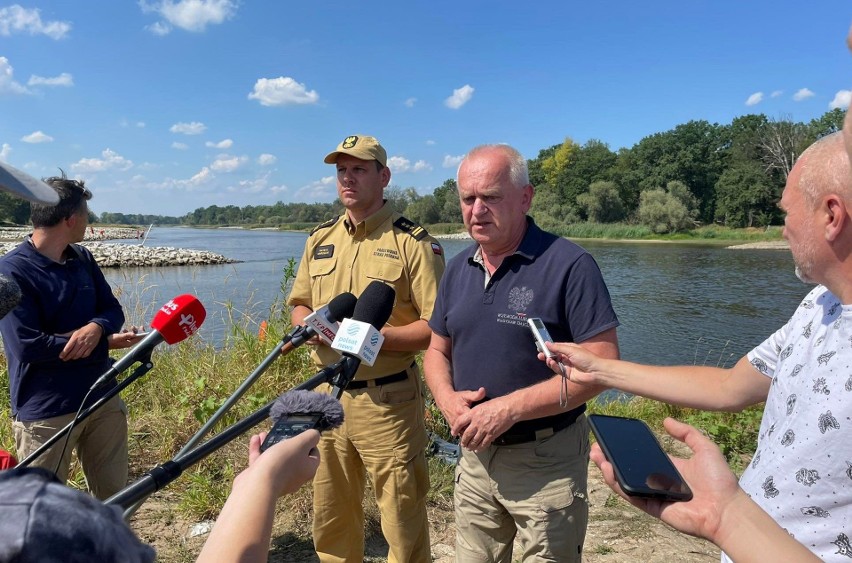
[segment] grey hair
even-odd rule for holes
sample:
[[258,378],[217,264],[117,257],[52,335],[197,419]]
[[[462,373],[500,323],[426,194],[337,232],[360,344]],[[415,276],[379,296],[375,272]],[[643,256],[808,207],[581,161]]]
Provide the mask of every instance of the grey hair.
[[527,162],[521,153],[514,148],[507,144],[484,144],[475,147],[468,152],[461,161],[457,170],[456,177],[458,181],[458,174],[465,162],[469,159],[483,153],[495,150],[502,153],[507,159],[509,166],[509,175],[511,183],[517,188],[521,189],[530,184]]
[[799,185],[806,202],[812,208],[819,198],[829,193],[837,193],[848,203],[852,204],[852,168],[841,132],[836,132],[821,138],[805,150],[799,157],[802,162],[802,170]]

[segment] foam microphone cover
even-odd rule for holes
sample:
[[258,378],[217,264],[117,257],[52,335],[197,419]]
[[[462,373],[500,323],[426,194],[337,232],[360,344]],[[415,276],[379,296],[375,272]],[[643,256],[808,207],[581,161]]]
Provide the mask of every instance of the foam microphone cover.
[[358,299],[352,317],[353,320],[364,322],[370,324],[379,331],[388,320],[392,313],[395,297],[395,290],[390,286],[378,281],[373,281],[366,288]]
[[22,296],[20,288],[14,280],[4,275],[0,274],[0,318],[2,318],[18,305]]
[[295,390],[284,393],[276,400],[270,411],[270,417],[276,423],[280,418],[300,414],[309,414],[314,413],[321,414],[322,418],[317,423],[316,429],[322,431],[339,427],[344,419],[343,407],[339,401],[330,395],[306,390]]
[[202,304],[194,295],[184,294],[176,297],[169,301],[160,309],[152,320],[151,327],[158,332],[169,345],[182,341],[196,332],[206,318],[206,311]]
[[356,306],[357,299],[352,293],[344,292],[332,299],[328,304],[328,311],[327,315],[329,319],[334,322],[338,322],[346,318],[352,317]]

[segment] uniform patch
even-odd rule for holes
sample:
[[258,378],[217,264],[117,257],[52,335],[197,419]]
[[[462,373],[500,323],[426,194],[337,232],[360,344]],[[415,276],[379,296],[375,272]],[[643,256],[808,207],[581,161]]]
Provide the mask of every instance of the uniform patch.
[[399,260],[400,258],[398,251],[394,249],[384,248],[379,248],[373,251],[373,256],[377,257],[394,259],[395,260]]
[[316,259],[323,259],[332,258],[334,251],[334,245],[330,244],[316,247],[314,251],[313,258]]
[[434,254],[439,255],[443,255],[443,250],[439,243],[435,242],[434,241],[431,245]]
[[414,239],[419,241],[428,236],[428,232],[419,225],[404,217],[401,217],[392,224],[397,228],[411,235]]
[[342,148],[347,149],[353,148],[357,143],[359,137],[355,136],[350,136],[346,138],[342,144]]

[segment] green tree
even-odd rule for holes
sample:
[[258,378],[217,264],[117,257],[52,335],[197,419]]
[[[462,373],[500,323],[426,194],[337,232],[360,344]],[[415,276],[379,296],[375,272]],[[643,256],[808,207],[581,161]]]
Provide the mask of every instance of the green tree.
[[28,223],[30,218],[30,203],[20,198],[15,197],[5,192],[0,192],[0,221],[11,223],[18,225],[23,225]]
[[423,225],[427,225],[440,222],[440,210],[433,195],[426,195],[409,204],[405,210],[404,215],[411,220]]
[[755,227],[760,218],[772,218],[777,212],[775,204],[778,200],[780,191],[761,165],[757,162],[739,161],[724,171],[716,186],[716,219],[731,227]]
[[653,188],[641,192],[638,216],[640,223],[649,227],[654,232],[659,234],[686,230],[694,224],[686,205],[674,195],[661,188]]
[[545,183],[561,192],[567,181],[568,170],[574,154],[578,151],[579,146],[567,136],[563,143],[548,157],[541,161],[541,171],[543,175]]
[[814,140],[841,130],[843,126],[846,110],[839,108],[835,108],[823,114],[821,117],[813,119],[807,126],[810,130],[810,134]]
[[612,182],[604,181],[598,181],[591,184],[588,192],[577,197],[577,202],[579,206],[585,213],[589,221],[601,223],[610,223],[622,220],[625,216],[625,209],[616,185]]

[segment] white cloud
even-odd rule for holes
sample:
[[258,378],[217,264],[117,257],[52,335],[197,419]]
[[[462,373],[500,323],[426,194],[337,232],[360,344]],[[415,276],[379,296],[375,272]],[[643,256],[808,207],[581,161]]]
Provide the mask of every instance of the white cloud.
[[414,172],[427,171],[431,171],[433,166],[424,160],[418,160],[414,165],[413,170]]
[[136,127],[139,128],[145,128],[146,126],[145,122],[140,121],[136,123]]
[[453,94],[449,97],[445,99],[444,104],[451,109],[458,109],[467,103],[472,97],[475,89],[469,85],[453,90]]
[[409,97],[411,98],[406,99],[404,103],[405,106],[410,108],[414,106],[417,101],[417,98],[413,97]]
[[233,172],[245,163],[249,159],[244,156],[234,156],[223,154],[218,156],[214,162],[210,166],[211,169],[216,172]]
[[0,147],[0,160],[7,161],[8,157],[12,150],[11,146],[7,143],[3,143]]
[[406,172],[410,169],[411,165],[409,160],[403,157],[399,156],[392,156],[387,159],[387,165],[393,173],[401,173]]
[[762,101],[764,97],[763,92],[758,92],[751,94],[748,98],[745,103],[748,106],[752,106],[756,105]]
[[32,133],[21,138],[22,141],[28,143],[35,144],[40,143],[51,142],[55,139],[39,130]]
[[42,34],[56,40],[64,38],[71,29],[71,24],[67,22],[53,21],[45,22],[41,20],[39,8],[27,9],[15,4],[11,6],[0,8],[0,36],[9,36],[15,33],[27,33],[31,35]]
[[328,176],[300,188],[294,195],[294,201],[306,202],[310,203],[317,202],[329,202],[337,196],[336,176]]
[[433,140],[427,140],[425,144],[429,146],[433,146],[437,143]]
[[269,186],[268,177],[270,176],[267,174],[262,177],[254,179],[248,179],[239,181],[237,186],[229,186],[226,190],[231,193],[252,194],[267,193],[277,194],[289,191],[289,188],[285,185],[281,185]]
[[802,88],[796,92],[793,96],[793,100],[798,102],[814,96],[816,94],[807,88]]
[[308,91],[305,85],[297,82],[292,77],[280,77],[272,79],[261,78],[256,81],[253,92],[248,95],[248,99],[257,99],[263,106],[275,106],[293,104],[314,104],[318,102],[319,96],[315,90]]
[[835,95],[834,99],[829,103],[829,109],[846,108],[849,106],[852,101],[852,90],[839,90]]
[[102,158],[84,158],[71,165],[71,169],[75,172],[80,173],[86,173],[99,172],[109,170],[115,170],[126,171],[133,167],[133,162],[123,157],[107,147],[101,154]]
[[223,149],[229,149],[233,145],[233,141],[230,139],[225,139],[217,143],[209,141],[205,143],[205,146],[212,148]]
[[220,24],[234,16],[238,7],[238,2],[231,0],[180,0],[176,2],[172,0],[164,0],[151,4],[145,1],[141,0],[140,5],[144,13],[155,12],[166,21],[158,21],[147,28],[157,35],[165,35],[170,32],[173,26],[192,32],[203,32],[208,25]]
[[170,132],[175,133],[179,133],[187,135],[197,135],[203,133],[207,128],[202,122],[192,122],[188,123],[182,122],[178,122],[170,127]]
[[15,94],[29,94],[30,92],[22,85],[13,79],[14,70],[6,57],[0,56],[0,94],[4,93]]
[[186,150],[189,148],[187,144],[179,142],[174,142],[171,144],[171,148],[179,150]]
[[262,166],[271,166],[277,162],[277,157],[269,153],[265,153],[260,155],[257,159],[257,163]]
[[54,77],[43,77],[32,74],[27,83],[30,86],[56,86],[69,87],[74,85],[73,78],[70,73],[62,73],[58,76]]
[[784,91],[780,90],[776,90],[772,92],[770,96],[773,98],[776,98],[782,95]]
[[443,160],[442,167],[445,168],[457,168],[464,157],[464,155],[455,156],[449,155],[445,155]]
[[196,174],[188,180],[178,182],[180,184],[189,188],[198,187],[208,183],[214,177],[209,168],[205,166]]

